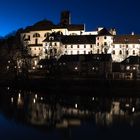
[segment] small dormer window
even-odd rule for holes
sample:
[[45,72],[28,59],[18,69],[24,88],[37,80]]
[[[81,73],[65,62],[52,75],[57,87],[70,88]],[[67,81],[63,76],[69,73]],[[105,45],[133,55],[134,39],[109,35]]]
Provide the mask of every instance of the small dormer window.
[[50,40],[54,40],[54,37],[50,36],[49,39]]

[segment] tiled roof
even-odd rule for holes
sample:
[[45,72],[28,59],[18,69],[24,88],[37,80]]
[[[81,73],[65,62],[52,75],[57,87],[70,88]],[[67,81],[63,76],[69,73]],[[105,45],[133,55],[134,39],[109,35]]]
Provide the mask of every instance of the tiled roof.
[[27,46],[32,47],[41,47],[43,45],[41,44],[30,44]]
[[112,36],[112,34],[105,28],[101,29],[98,33],[98,36],[102,36],[107,35],[108,36]]
[[72,62],[76,61],[74,62],[81,61],[85,61],[90,62],[88,61],[92,62],[90,61],[97,62],[104,62],[109,61],[113,58],[111,58],[111,54],[82,54],[80,55],[65,55],[61,56],[59,60],[57,61],[62,62]]
[[95,44],[96,42],[96,36],[94,35],[74,35],[76,36],[72,35],[74,36],[63,36],[61,41],[62,41],[63,44]]
[[51,21],[47,20],[44,20],[40,21],[36,23],[32,26],[27,26],[29,27],[25,28],[26,29],[22,31],[24,32],[35,31],[46,30],[50,30],[55,26]]
[[47,20],[44,20],[40,21],[31,26],[26,27],[23,31],[24,34],[24,32],[27,33],[25,32],[36,31],[49,30],[53,29],[57,29],[66,28],[70,31],[75,31],[84,30],[84,24],[71,24],[66,26],[58,25],[53,24],[51,21]]
[[75,31],[84,30],[84,24],[71,24],[67,26],[67,29],[70,31]]
[[140,44],[140,35],[117,35],[115,36],[114,37],[114,44]]
[[129,56],[129,57],[125,59],[125,60],[120,63],[122,64],[140,64],[140,57],[138,56]]

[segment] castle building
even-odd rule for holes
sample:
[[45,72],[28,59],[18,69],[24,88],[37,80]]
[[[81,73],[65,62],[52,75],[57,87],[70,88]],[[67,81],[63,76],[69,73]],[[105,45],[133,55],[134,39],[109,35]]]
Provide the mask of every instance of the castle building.
[[87,32],[86,32],[84,24],[72,24],[71,21],[71,17],[69,11],[65,11],[61,13],[60,23],[56,25],[51,22],[52,21],[44,20],[37,23],[32,26],[25,28],[21,35],[21,39],[23,43],[24,47],[26,47],[28,51],[28,54],[32,56],[34,61],[33,60],[33,65],[36,65],[39,60],[42,59],[56,58],[57,60],[62,55],[68,55],[89,54],[111,54],[112,56],[112,60],[115,62],[120,62],[130,56],[139,56],[140,54],[140,35],[136,35],[133,33],[130,35],[118,35],[116,34],[116,30],[112,28],[113,29],[107,30],[106,28],[100,27],[95,31]]

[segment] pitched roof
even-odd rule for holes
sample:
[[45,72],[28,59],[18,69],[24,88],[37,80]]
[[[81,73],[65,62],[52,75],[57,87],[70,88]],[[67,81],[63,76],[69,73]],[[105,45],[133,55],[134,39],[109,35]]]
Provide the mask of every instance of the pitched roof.
[[107,35],[108,36],[112,36],[112,34],[105,28],[101,29],[98,33],[98,36],[102,36]]
[[125,59],[125,60],[120,63],[122,64],[140,64],[140,57],[138,56],[129,56],[129,57]]
[[40,21],[31,26],[26,27],[23,31],[23,32],[36,31],[45,30],[50,30],[51,29],[56,25],[52,24],[54,23],[48,20],[43,20],[41,21]]
[[84,61],[89,62],[89,61],[96,62],[104,62],[109,61],[113,58],[111,58],[111,54],[83,54],[79,55],[63,55],[59,58],[58,62],[71,62],[76,61],[74,62],[82,61],[86,62]]
[[94,35],[73,35],[69,36],[63,36],[61,40],[63,44],[95,44],[96,42],[96,36]]
[[117,35],[115,36],[114,37],[114,44],[140,44],[140,35]]
[[67,26],[67,29],[70,31],[75,31],[84,30],[84,24],[71,24]]

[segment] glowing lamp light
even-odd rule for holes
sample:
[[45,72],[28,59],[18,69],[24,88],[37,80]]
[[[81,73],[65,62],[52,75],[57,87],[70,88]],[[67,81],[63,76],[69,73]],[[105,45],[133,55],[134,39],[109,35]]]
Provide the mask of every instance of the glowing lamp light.
[[9,88],[11,87],[7,87],[7,90],[11,89]]
[[11,97],[11,103],[13,103],[13,97]]
[[76,70],[78,70],[78,67],[73,68]]
[[33,100],[34,105],[36,102],[35,97]]
[[43,97],[41,97],[41,100],[43,100]]
[[78,106],[76,102],[75,107],[76,109]]
[[94,99],[96,98],[92,97],[92,101],[94,101]]
[[44,66],[40,65],[40,69],[41,68]]
[[37,94],[35,94],[35,98],[37,99]]
[[135,112],[135,108],[133,106],[132,111],[133,112]]

